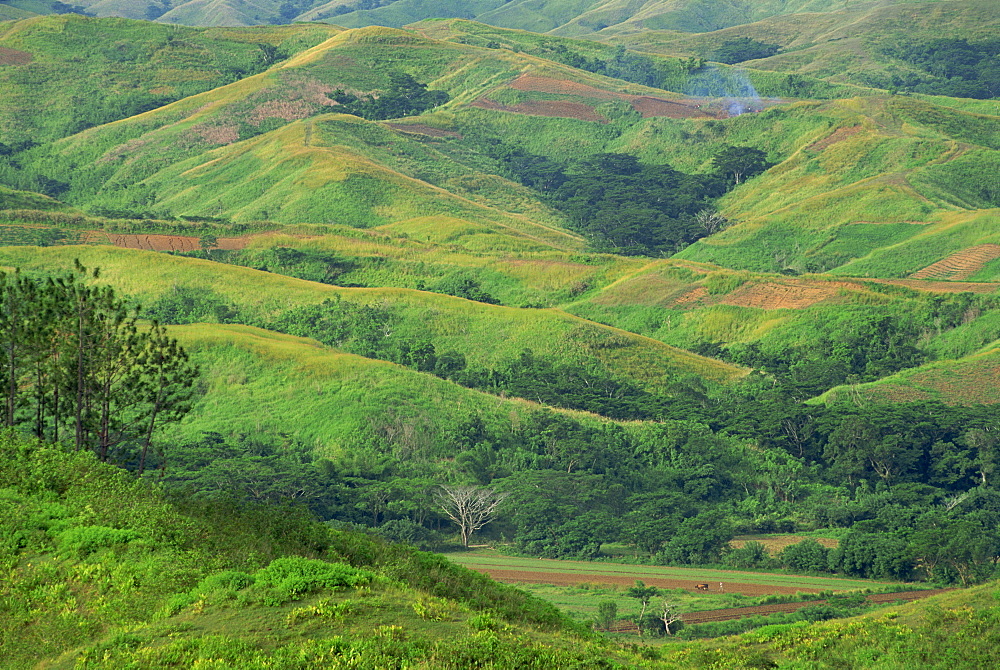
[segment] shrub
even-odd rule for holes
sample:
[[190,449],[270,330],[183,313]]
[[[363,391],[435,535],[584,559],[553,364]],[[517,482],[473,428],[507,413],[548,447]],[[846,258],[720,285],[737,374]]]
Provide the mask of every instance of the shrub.
[[92,554],[100,549],[128,543],[140,537],[136,531],[100,526],[81,526],[68,529],[59,534],[57,541],[60,551],[66,554],[82,557]]

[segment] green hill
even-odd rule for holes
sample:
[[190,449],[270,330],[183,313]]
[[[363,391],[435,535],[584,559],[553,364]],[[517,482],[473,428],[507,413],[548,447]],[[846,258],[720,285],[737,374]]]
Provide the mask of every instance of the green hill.
[[377,541],[358,533],[334,531],[291,509],[246,506],[224,497],[209,501],[167,498],[160,489],[86,455],[29,443],[6,434],[0,438],[0,498],[5,607],[0,612],[0,663],[9,668],[77,666],[111,668],[136,663],[148,668],[211,663],[257,667],[329,667],[340,660],[360,656],[375,664],[420,659],[431,667],[463,667],[461,659],[478,658],[505,665],[511,657],[534,663],[586,663],[596,655],[609,656],[550,606],[434,556]]
[[30,18],[0,28],[0,117],[0,148],[17,148],[49,141],[98,125],[136,115],[180,99],[215,88],[263,70],[339,32],[336,28],[321,25],[276,27],[254,31],[196,29],[114,19],[99,21],[73,14]]
[[[585,365],[607,369],[609,373],[652,387],[663,385],[667,372],[690,374],[721,381],[739,377],[745,372],[740,368],[683,351],[654,340],[595,323],[552,309],[522,309],[486,304],[447,295],[397,288],[345,288],[325,285],[239,267],[111,247],[53,247],[44,249],[8,247],[0,250],[0,263],[27,271],[57,273],[71,267],[76,257],[88,266],[102,267],[102,280],[121,293],[149,305],[178,288],[205,288],[224,302],[235,307],[246,322],[271,322],[292,308],[318,304],[334,298],[355,304],[381,306],[393,314],[394,324],[385,335],[416,341],[431,341],[439,351],[456,350],[464,355],[469,364],[491,365],[514,358],[526,349]],[[134,272],[136,262],[143,263],[143,273]]]

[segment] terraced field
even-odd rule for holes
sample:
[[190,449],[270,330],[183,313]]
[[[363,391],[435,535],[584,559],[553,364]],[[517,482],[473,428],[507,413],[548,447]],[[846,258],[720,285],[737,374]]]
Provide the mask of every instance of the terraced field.
[[957,252],[910,275],[914,279],[940,279],[959,280],[969,278],[984,267],[987,263],[1000,257],[1000,244],[987,243],[979,245]]

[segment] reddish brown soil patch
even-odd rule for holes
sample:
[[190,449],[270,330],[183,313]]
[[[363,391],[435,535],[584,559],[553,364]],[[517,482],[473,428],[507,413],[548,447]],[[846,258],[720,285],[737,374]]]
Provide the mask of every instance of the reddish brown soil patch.
[[607,119],[595,111],[593,107],[585,104],[571,101],[550,101],[544,100],[526,101],[513,106],[503,105],[484,97],[472,102],[472,106],[487,109],[491,109],[531,115],[566,118],[574,118],[586,121],[606,123]]
[[643,118],[662,117],[679,119],[686,118],[710,118],[714,116],[705,112],[694,105],[677,102],[646,96],[630,97],[633,108],[640,113]]
[[703,300],[709,295],[705,287],[699,286],[688,290],[674,300],[674,305],[682,305],[701,302]]
[[385,123],[385,125],[394,130],[401,132],[419,134],[434,137],[444,137],[461,139],[463,135],[457,132],[435,128],[424,124],[413,124]]
[[[511,88],[521,91],[575,96],[597,100],[608,100],[619,99],[629,102],[645,118],[658,117],[681,118],[715,118],[721,114],[707,113],[700,108],[697,101],[689,100],[672,100],[649,96],[638,96],[599,89],[582,83],[567,80],[524,74],[508,84]],[[489,107],[495,109],[548,116],[565,116],[560,114],[525,111],[521,108],[530,103],[523,103],[514,107]],[[482,99],[473,102],[473,106],[483,106],[478,104]],[[570,118],[583,118],[575,115],[564,115]],[[571,103],[586,107],[590,107],[579,103]],[[558,108],[548,107],[549,111]],[[595,120],[590,117],[583,120]],[[538,101],[547,103],[551,101]]]
[[27,64],[33,62],[33,56],[31,53],[5,47],[0,47],[0,66],[14,66]]
[[595,88],[581,83],[568,80],[550,78],[527,74],[523,74],[508,85],[515,90],[577,96],[605,100],[627,97],[613,92]]
[[[198,237],[170,235],[142,234],[120,234],[101,231],[88,231],[83,235],[84,243],[93,244],[109,244],[119,247],[125,248],[158,251],[178,251],[185,252],[200,249],[200,242]],[[232,237],[228,238],[218,238],[216,248],[227,250],[236,250],[244,248],[249,241],[249,237]]]
[[723,298],[722,303],[736,306],[753,307],[770,310],[775,309],[802,309],[823,301],[835,298],[841,289],[853,286],[846,282],[809,283],[791,280],[745,284]]
[[839,128],[826,137],[810,145],[808,149],[814,151],[820,151],[836,143],[845,140],[861,131],[861,125],[856,126]]
[[952,254],[946,258],[922,269],[912,274],[911,279],[966,279],[980,270],[987,263],[1000,257],[1000,244],[981,244]]
[[[485,568],[468,566],[487,575],[496,580],[507,583],[520,583],[549,584],[561,586],[573,586],[581,584],[600,584],[631,587],[635,582],[635,576],[576,573],[565,573]],[[727,581],[723,583],[725,592],[738,593],[746,595],[759,596],[778,593],[789,594],[800,592],[819,592],[821,589],[753,584]],[[642,580],[648,585],[664,588],[675,589],[680,588],[694,591],[698,580],[672,579],[649,577]],[[718,591],[717,582],[709,582],[711,591]]]

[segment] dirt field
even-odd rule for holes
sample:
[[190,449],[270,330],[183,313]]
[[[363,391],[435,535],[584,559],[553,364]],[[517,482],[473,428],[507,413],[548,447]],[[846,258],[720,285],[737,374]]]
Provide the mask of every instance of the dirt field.
[[[190,251],[200,248],[199,238],[187,236],[144,234],[120,234],[101,231],[89,231],[84,234],[84,243],[91,244],[101,244],[105,243],[124,248],[159,251]],[[217,238],[217,248],[227,250],[236,250],[244,248],[248,244],[249,236],[243,237]]]
[[790,279],[758,283],[750,283],[738,288],[724,297],[722,304],[746,307],[752,307],[770,310],[775,309],[802,309],[823,301],[836,298],[841,288],[853,288],[854,286],[846,282],[809,282],[805,280],[794,280]]
[[608,119],[597,113],[593,107],[579,102],[559,100],[533,100],[513,105],[504,105],[484,97],[476,100],[471,105],[479,108],[550,117],[571,118],[594,122],[607,123]]
[[[550,584],[561,586],[573,586],[581,584],[593,584],[623,587],[632,587],[635,582],[635,576],[576,573],[563,573],[543,571],[514,570],[468,566],[487,575],[498,581],[515,584],[519,583]],[[750,596],[760,596],[772,594],[792,594],[802,592],[819,592],[823,589],[757,584],[723,581],[722,590],[729,593],[738,593]],[[670,589],[685,589],[696,593],[697,580],[689,580],[646,577],[643,581],[649,586]],[[720,592],[720,583],[712,580],[709,584],[709,592]]]
[[955,253],[912,274],[911,279],[942,279],[959,280],[968,278],[980,270],[987,263],[1000,257],[1000,244],[981,244]]
[[23,65],[33,62],[33,56],[31,53],[5,47],[0,47],[0,66]]

